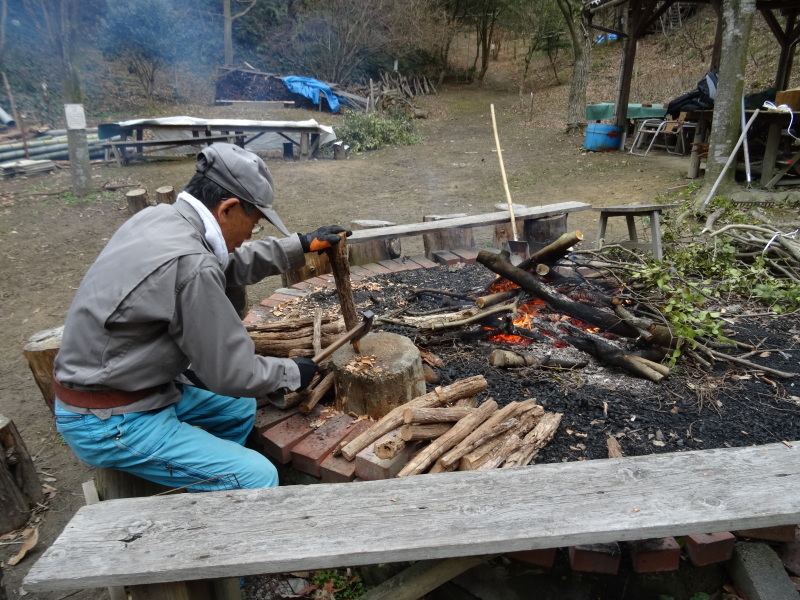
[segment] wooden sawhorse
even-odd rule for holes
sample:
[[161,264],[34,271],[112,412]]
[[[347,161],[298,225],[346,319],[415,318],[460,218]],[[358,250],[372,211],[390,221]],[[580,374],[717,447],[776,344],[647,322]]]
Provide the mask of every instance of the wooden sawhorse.
[[[621,242],[621,246],[631,249],[647,249],[651,250],[655,259],[661,261],[663,257],[661,242],[660,213],[665,210],[677,207],[677,204],[653,204],[649,205],[636,205],[601,207],[593,208],[601,214],[597,239],[597,248],[602,248],[604,244],[608,218],[624,216],[626,218],[629,240]],[[639,242],[634,219],[636,216],[650,218],[651,239],[650,243],[643,243]]]

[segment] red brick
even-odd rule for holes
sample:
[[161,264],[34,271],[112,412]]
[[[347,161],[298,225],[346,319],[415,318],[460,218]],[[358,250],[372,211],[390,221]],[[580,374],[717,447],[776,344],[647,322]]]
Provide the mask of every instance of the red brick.
[[265,431],[261,437],[265,453],[282,464],[287,464],[291,459],[291,451],[294,446],[311,434],[314,430],[310,425],[311,420],[319,417],[319,411],[316,409],[307,415],[298,413]]
[[324,276],[318,276],[306,280],[306,282],[310,284],[315,287],[335,287],[335,283],[330,282],[328,277]]
[[374,452],[375,445],[393,436],[392,431],[369,445],[363,450],[357,454],[354,460],[355,464],[355,475],[365,480],[372,480],[389,479],[394,478],[397,474],[408,461],[411,454],[418,447],[416,443],[408,444],[393,458],[389,459],[381,459],[376,456]]
[[555,562],[558,548],[551,548],[547,549],[543,549],[505,553],[507,557],[532,565],[545,568],[552,568]]
[[795,541],[795,535],[796,525],[786,525],[780,526],[742,530],[735,532],[741,537],[778,542],[791,542]]
[[642,573],[674,571],[679,569],[681,552],[680,547],[673,537],[665,537],[628,542],[631,553],[632,563],[634,572]]
[[320,464],[338,445],[350,430],[353,419],[350,415],[341,414],[332,417],[310,435],[295,446],[291,451],[292,466],[297,470],[320,478]]
[[440,250],[432,252],[432,259],[437,263],[441,265],[449,265],[458,263],[460,260],[459,256],[458,256],[452,252],[445,250]]
[[377,263],[389,269],[393,272],[399,272],[403,271],[412,270],[419,268],[415,263],[411,263],[407,261],[403,261],[394,259],[396,260],[382,260]]
[[421,267],[426,268],[434,268],[440,266],[440,265],[436,263],[424,256],[420,255],[416,256],[408,257],[408,260],[413,261]]
[[461,261],[467,264],[473,264],[477,262],[477,256],[479,251],[476,249],[458,249],[451,251],[459,257]]
[[571,567],[575,571],[615,575],[618,572],[621,560],[621,552],[619,546],[616,542],[576,546],[569,547],[569,556]]
[[277,300],[281,303],[286,303],[293,302],[298,300],[298,296],[280,293],[273,293],[269,298],[269,300]]
[[[348,461],[342,455],[334,456],[331,454],[324,460],[320,466],[320,474],[322,483],[339,483],[352,481],[355,476],[355,461]],[[354,424],[342,441],[342,443],[348,442],[356,437],[374,425],[374,422],[369,420],[361,420]]]
[[686,550],[690,560],[695,566],[703,566],[727,561],[731,558],[736,541],[736,537],[732,534],[728,532],[720,532],[718,533],[689,535],[684,538]]
[[251,308],[251,309],[243,320],[244,324],[256,324],[262,322],[270,317],[270,313],[265,307],[256,306]]
[[282,409],[278,408],[271,404],[267,404],[256,410],[255,421],[255,429],[260,436],[267,430],[291,417],[299,412],[299,408]]
[[361,267],[369,271],[373,274],[383,274],[390,273],[389,269],[383,266],[376,263],[367,263],[369,264],[361,265]]
[[314,286],[306,281],[302,281],[291,285],[290,288],[305,291],[313,291]]

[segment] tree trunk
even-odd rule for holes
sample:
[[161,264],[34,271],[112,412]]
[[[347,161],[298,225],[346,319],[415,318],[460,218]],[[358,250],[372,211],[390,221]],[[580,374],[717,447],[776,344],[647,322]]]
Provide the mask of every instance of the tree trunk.
[[563,214],[539,219],[530,219],[525,221],[524,234],[524,238],[528,244],[530,252],[534,253],[546,247],[567,232],[567,214]]
[[586,125],[585,115],[586,99],[586,90],[588,85],[591,66],[591,33],[584,11],[580,11],[580,19],[576,22],[572,2],[568,0],[557,0],[558,6],[564,17],[572,42],[574,63],[569,95],[567,119],[567,132],[582,132]]
[[148,197],[147,190],[143,188],[137,188],[126,193],[126,197],[129,215],[133,215],[142,210],[150,206],[150,202]]
[[[717,95],[714,106],[714,118],[709,140],[709,148],[704,185],[710,188],[720,175],[741,133],[741,116],[742,104],[741,100],[744,90],[744,74],[750,37],[755,11],[755,0],[724,0],[722,9],[723,35],[721,52]],[[723,192],[732,188],[735,184],[735,169],[731,168],[726,172],[719,189]]]
[[[422,235],[425,256],[430,259],[434,252],[441,250],[465,249],[474,247],[474,238],[472,228],[466,227],[460,227]],[[454,214],[432,215],[423,216],[423,222],[430,222],[468,216],[464,213],[452,213]]]
[[331,361],[335,375],[336,399],[336,409],[345,413],[366,414],[373,418],[382,418],[394,409],[425,393],[425,385],[420,352],[411,340],[403,336],[386,332],[368,333],[360,342],[362,356],[358,356],[350,343],[333,353]]
[[43,491],[32,459],[25,446],[21,437],[12,421],[0,414],[0,535],[14,530],[25,524],[30,516],[30,509],[43,500]]
[[174,204],[176,199],[175,189],[171,186],[163,186],[156,189],[156,199],[157,203]]

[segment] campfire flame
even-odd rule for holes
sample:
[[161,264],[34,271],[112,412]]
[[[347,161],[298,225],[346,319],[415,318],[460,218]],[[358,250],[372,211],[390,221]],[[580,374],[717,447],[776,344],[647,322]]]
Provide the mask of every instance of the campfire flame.
[[[549,314],[545,312],[547,305],[542,299],[532,299],[517,307],[517,313],[512,322],[517,328],[537,331],[541,334],[552,339],[551,345],[558,348],[568,347],[566,343],[556,339],[553,333],[543,328],[537,327],[535,318],[546,319],[554,323],[565,321],[588,332],[594,333],[599,332],[600,328],[565,315]],[[488,341],[523,347],[533,344],[536,340],[514,334],[502,333],[494,327],[485,326],[486,331],[498,331],[498,333],[489,337]]]

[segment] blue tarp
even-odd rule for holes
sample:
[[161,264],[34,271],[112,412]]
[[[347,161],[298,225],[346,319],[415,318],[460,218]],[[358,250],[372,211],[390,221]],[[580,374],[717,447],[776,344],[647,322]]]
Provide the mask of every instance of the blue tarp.
[[306,77],[292,76],[288,76],[283,78],[284,83],[290,91],[304,96],[308,98],[315,104],[319,104],[319,95],[321,91],[325,96],[332,113],[337,113],[339,110],[339,99],[333,92],[329,86],[318,80]]

